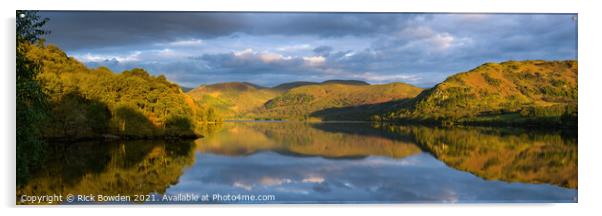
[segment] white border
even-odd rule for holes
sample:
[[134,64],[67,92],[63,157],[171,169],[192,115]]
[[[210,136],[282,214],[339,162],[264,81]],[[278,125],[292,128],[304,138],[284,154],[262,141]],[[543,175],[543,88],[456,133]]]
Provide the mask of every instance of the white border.
[[[249,1],[221,0],[212,2],[187,0],[175,0],[150,2],[146,1],[103,0],[94,2],[66,0],[23,0],[19,1],[2,2],[2,41],[2,61],[1,82],[2,102],[0,106],[3,123],[0,131],[2,139],[2,162],[0,178],[2,191],[0,197],[3,215],[13,215],[84,214],[88,215],[127,214],[161,214],[165,215],[184,214],[206,215],[215,214],[283,214],[306,215],[310,214],[329,215],[372,215],[386,213],[393,213],[399,215],[448,215],[453,213],[467,215],[570,215],[595,214],[600,212],[600,185],[602,181],[599,170],[602,141],[598,137],[601,120],[599,106],[601,102],[602,71],[600,59],[602,50],[600,46],[600,9],[594,0],[416,0],[412,1],[402,0],[393,1],[377,0],[362,1],[344,0],[288,0],[261,0]],[[498,204],[424,205],[407,204],[395,205],[274,205],[196,206],[121,206],[114,208],[104,206],[14,207],[15,182],[14,178],[15,100],[14,50],[15,14],[16,9],[62,10],[135,10],[174,11],[317,11],[330,12],[334,11],[355,12],[450,12],[555,13],[578,13],[579,21],[579,143],[579,204]]]

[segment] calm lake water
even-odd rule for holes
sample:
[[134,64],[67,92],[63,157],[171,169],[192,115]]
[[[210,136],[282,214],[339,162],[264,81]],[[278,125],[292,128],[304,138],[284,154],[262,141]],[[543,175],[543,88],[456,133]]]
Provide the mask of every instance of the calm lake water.
[[[276,122],[228,122],[208,128],[208,136],[192,141],[131,141],[91,142],[55,145],[45,167],[24,186],[17,189],[17,203],[25,195],[105,195],[109,197],[127,197],[152,203],[435,203],[460,202],[468,203],[495,202],[577,202],[577,137],[554,132],[528,132],[516,129],[470,128],[438,128],[419,126],[374,125],[366,123],[298,123]],[[68,203],[92,204],[76,200]]]

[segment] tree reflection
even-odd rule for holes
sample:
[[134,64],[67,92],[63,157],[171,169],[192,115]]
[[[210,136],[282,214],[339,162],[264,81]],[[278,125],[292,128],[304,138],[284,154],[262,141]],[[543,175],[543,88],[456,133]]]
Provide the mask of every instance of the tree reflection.
[[45,168],[35,174],[27,184],[17,188],[17,203],[21,195],[60,195],[75,194],[114,195],[144,195],[154,193],[162,194],[171,185],[175,184],[183,173],[184,168],[193,164],[194,160],[194,143],[189,141],[141,140],[137,141],[88,142],[65,144],[54,144],[49,153],[50,157],[45,164]]
[[376,125],[374,126],[396,134],[405,134],[413,136],[416,143],[424,150],[429,152],[449,166],[461,170],[470,172],[485,179],[512,182],[539,183],[547,183],[570,188],[577,188],[577,137],[563,137],[560,132],[540,131],[527,131],[518,129],[481,128],[475,127],[436,128],[421,126],[408,126]]
[[[401,125],[341,123],[238,123],[217,124],[206,128],[208,136],[194,141],[174,141],[154,140],[91,142],[52,145],[45,168],[35,174],[27,184],[17,188],[17,202],[21,195],[83,194],[126,195],[164,194],[167,188],[177,183],[185,168],[191,166],[195,160],[194,149],[204,153],[232,156],[231,161],[237,161],[245,156],[264,151],[270,151],[289,156],[302,157],[319,157],[331,159],[359,159],[370,156],[378,156],[400,159],[426,151],[452,168],[472,173],[485,179],[509,182],[538,183],[552,184],[568,188],[577,188],[577,139],[573,136],[564,136],[557,132],[540,132],[511,129],[467,127],[443,128]],[[292,169],[274,161],[266,164],[260,163],[262,169],[242,168],[246,164],[237,164],[228,172],[218,172],[219,176],[227,176],[245,182],[250,181],[253,173],[257,173],[257,179],[263,179],[266,169],[275,169],[278,177],[289,179],[295,177],[284,174],[279,168]],[[199,165],[205,170],[218,170],[225,167],[206,167],[206,163]],[[288,158],[295,162],[307,161]],[[415,175],[415,170],[404,175]],[[211,179],[216,176],[207,176]]]
[[384,156],[392,158],[403,158],[424,151],[428,152],[451,167],[460,170],[469,172],[488,180],[500,180],[508,182],[539,183],[547,183],[569,188],[577,188],[577,141],[574,135],[565,136],[559,132],[549,131],[528,131],[521,129],[470,127],[453,127],[441,128],[411,125],[396,125],[378,124],[374,125],[353,123],[281,123],[236,123],[226,124],[213,135],[196,141],[198,150],[222,155],[239,156],[249,155],[264,151],[272,151],[287,155],[300,156],[317,156],[327,158],[361,158],[369,156]]

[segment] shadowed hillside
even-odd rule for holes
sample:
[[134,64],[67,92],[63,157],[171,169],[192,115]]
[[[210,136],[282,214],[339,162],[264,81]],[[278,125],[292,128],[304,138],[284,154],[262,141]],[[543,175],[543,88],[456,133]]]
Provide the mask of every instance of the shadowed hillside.
[[371,85],[368,83],[363,81],[357,80],[327,80],[321,83],[317,82],[310,82],[302,81],[292,82],[280,84],[274,87],[273,88],[273,89],[285,91],[298,87],[309,85],[330,84],[337,84],[358,85]]

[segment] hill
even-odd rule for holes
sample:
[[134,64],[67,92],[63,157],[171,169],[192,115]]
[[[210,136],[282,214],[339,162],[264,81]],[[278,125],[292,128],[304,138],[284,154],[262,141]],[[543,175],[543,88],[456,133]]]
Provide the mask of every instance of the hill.
[[193,90],[191,89],[195,89],[194,88],[182,86],[180,86],[180,87],[183,92],[187,92]]
[[244,82],[230,82],[226,83],[220,83],[209,85],[202,85],[186,93],[190,96],[201,106],[213,107],[219,115],[225,118],[242,118],[244,114],[263,105],[267,101],[277,96],[280,92],[275,90]]
[[318,84],[320,83],[316,82],[298,81],[294,82],[284,83],[273,87],[273,89],[285,91],[289,90],[293,88],[309,85],[312,85]]
[[316,117],[321,119],[320,116],[312,115],[312,113],[323,110],[335,108],[348,107],[389,102],[395,100],[400,100],[414,97],[422,91],[422,89],[408,84],[400,83],[392,83],[380,85],[365,85],[351,84],[329,83],[324,83],[317,85],[308,85],[294,88],[268,101],[261,107],[249,115],[256,118],[308,120],[311,117]]
[[328,84],[339,84],[360,85],[370,85],[370,84],[364,81],[356,80],[327,80],[320,83],[321,82],[312,82],[302,81],[292,82],[280,84],[274,87],[273,88],[273,89],[285,91],[298,87],[309,85]]
[[215,120],[208,110],[201,107],[196,106],[192,98],[183,93],[178,85],[170,82],[162,75],[158,76],[152,76],[142,69],[134,69],[117,74],[104,67],[93,69],[87,67],[73,58],[68,56],[58,46],[38,44],[28,46],[26,57],[30,60],[41,64],[41,72],[38,78],[42,84],[43,90],[48,97],[48,119],[41,123],[44,137],[54,139],[84,139],[112,135],[131,138],[168,137],[197,136],[197,125],[201,122]]
[[396,105],[402,108],[395,111],[373,116],[375,120],[412,121],[441,121],[451,123],[482,124],[559,124],[568,121],[576,124],[577,88],[578,65],[576,61],[547,61],[536,60],[532,61],[511,61],[500,63],[486,63],[472,70],[451,76],[441,83],[430,89],[426,90],[415,98]]
[[364,81],[356,80],[327,80],[321,83],[324,84],[339,84],[356,85],[370,85],[370,84]]

